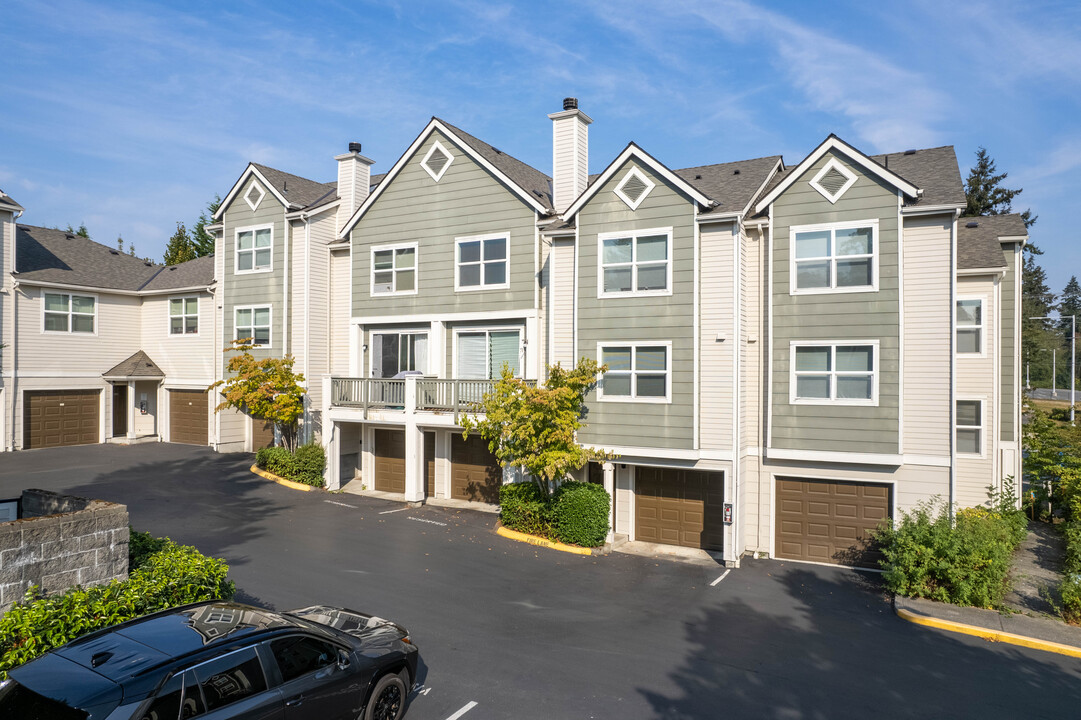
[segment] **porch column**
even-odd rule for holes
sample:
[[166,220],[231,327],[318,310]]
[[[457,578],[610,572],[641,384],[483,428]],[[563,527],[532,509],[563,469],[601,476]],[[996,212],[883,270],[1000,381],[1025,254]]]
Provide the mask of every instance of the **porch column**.
[[406,502],[417,503],[424,501],[423,464],[423,455],[424,441],[423,432],[416,423],[416,409],[417,379],[415,375],[405,378],[405,487],[404,498]]
[[603,472],[603,483],[605,490],[610,494],[610,501],[608,523],[608,531],[606,537],[606,542],[612,542],[614,539],[614,516],[615,494],[615,479],[614,481],[615,469],[614,464],[610,462],[604,462],[602,466]]
[[323,431],[322,435],[327,459],[326,476],[326,485],[329,490],[339,490],[341,485],[340,471],[341,467],[341,433],[338,421],[328,421],[324,420]]
[[135,426],[135,417],[137,410],[136,404],[135,381],[127,381],[127,439],[132,440],[136,439]]

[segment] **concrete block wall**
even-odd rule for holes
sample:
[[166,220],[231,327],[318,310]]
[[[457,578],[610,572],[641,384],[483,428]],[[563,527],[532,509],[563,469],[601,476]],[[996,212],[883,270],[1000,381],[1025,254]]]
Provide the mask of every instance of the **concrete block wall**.
[[31,585],[38,585],[44,593],[61,592],[74,585],[94,585],[128,577],[129,516],[125,505],[62,495],[41,490],[26,490],[20,497],[20,519],[0,524],[0,615],[21,599]]

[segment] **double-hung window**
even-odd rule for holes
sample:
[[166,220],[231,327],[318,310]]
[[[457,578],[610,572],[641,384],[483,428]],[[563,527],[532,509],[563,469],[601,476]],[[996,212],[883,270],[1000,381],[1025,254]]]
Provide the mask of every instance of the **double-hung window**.
[[671,255],[672,228],[665,228],[622,233],[605,233],[598,236],[600,260],[598,284],[598,297],[636,295],[671,295],[672,268]]
[[92,296],[45,292],[43,299],[43,328],[45,332],[56,333],[79,333],[91,334],[95,333],[96,320],[96,298]]
[[198,334],[198,297],[185,297],[183,298],[170,298],[169,303],[169,335],[179,335]]
[[792,227],[791,232],[791,294],[832,292],[873,291],[877,289],[877,263],[878,223],[876,219],[862,222]]
[[236,273],[264,272],[272,270],[273,238],[273,225],[256,227],[241,228],[236,231],[235,268]]
[[400,372],[411,371],[427,372],[428,364],[428,333],[387,333],[373,332],[371,338],[372,378],[392,378]]
[[415,294],[417,290],[417,243],[404,246],[392,247],[378,247],[372,249],[372,265],[371,294]]
[[983,299],[959,299],[956,303],[956,350],[958,354],[973,355],[983,354]]
[[457,350],[456,377],[464,379],[497,379],[501,377],[504,366],[508,366],[515,376],[521,376],[521,351],[520,330],[483,330],[458,332],[456,338]]
[[254,346],[271,347],[271,306],[256,306],[254,307],[239,307],[235,309],[235,332],[234,339],[243,340],[247,339],[247,343]]
[[456,290],[469,290],[500,289],[509,287],[509,237],[506,233],[480,236],[456,239]]
[[829,404],[876,405],[878,397],[878,343],[874,341],[847,343],[793,343],[791,347],[792,376],[790,383],[790,401],[794,404]]
[[956,404],[956,451],[961,454],[967,454],[982,455],[982,400],[965,400],[957,399]]
[[655,402],[668,402],[670,395],[670,363],[671,347],[669,343],[620,343],[599,346],[600,363],[608,367],[599,384],[598,397],[602,400],[613,400]]

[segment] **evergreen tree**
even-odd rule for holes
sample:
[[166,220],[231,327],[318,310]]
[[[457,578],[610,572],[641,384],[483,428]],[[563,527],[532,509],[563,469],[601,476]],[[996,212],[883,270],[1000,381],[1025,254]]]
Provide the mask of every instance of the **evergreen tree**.
[[[1062,356],[1063,338],[1052,320],[1033,320],[1051,315],[1056,309],[1055,296],[1047,285],[1046,274],[1033,255],[1029,255],[1024,258],[1022,296],[1022,371],[1035,387],[1051,387],[1052,350],[1058,349]],[[1068,363],[1061,363],[1064,369],[1058,374],[1068,382],[1069,374]]]
[[[965,183],[967,206],[964,215],[969,216],[995,215],[1012,213],[1012,200],[1022,193],[1023,189],[1007,189],[1000,185],[1007,178],[1008,173],[996,173],[996,164],[982,145],[976,152],[976,163],[971,169]],[[1020,213],[1026,227],[1030,227],[1037,221],[1037,216],[1033,216],[1029,208]],[[1038,248],[1030,243],[1025,248],[1034,254],[1042,254]]]
[[173,236],[169,239],[164,256],[164,265],[174,265],[191,260],[197,257],[196,251],[191,239],[183,223],[178,222],[176,231]]
[[217,195],[208,204],[205,212],[200,214],[199,218],[192,230],[192,244],[197,257],[202,257],[214,253],[215,238],[205,230],[206,225],[211,224],[211,219],[221,205],[221,197]]
[[[1059,324],[1059,329],[1062,339],[1061,347],[1068,352],[1070,345],[1073,326],[1070,319],[1070,315],[1077,316],[1077,320],[1081,323],[1081,285],[1075,276],[1071,276],[1062,293],[1057,309],[1060,317]],[[1068,387],[1070,370],[1069,362],[1059,362],[1057,372],[1059,387]]]
[[88,231],[85,225],[85,223],[81,223],[78,229],[74,229],[70,223],[67,227],[66,232],[88,239],[90,239]]

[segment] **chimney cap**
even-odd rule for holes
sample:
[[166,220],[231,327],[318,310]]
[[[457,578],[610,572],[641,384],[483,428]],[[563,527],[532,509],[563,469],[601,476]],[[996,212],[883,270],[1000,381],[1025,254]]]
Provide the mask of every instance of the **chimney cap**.
[[360,153],[362,150],[362,146],[360,142],[354,142],[349,142],[348,147],[348,151],[351,152]]
[[574,97],[568,97],[563,99],[563,110],[569,110],[578,109],[578,99]]

